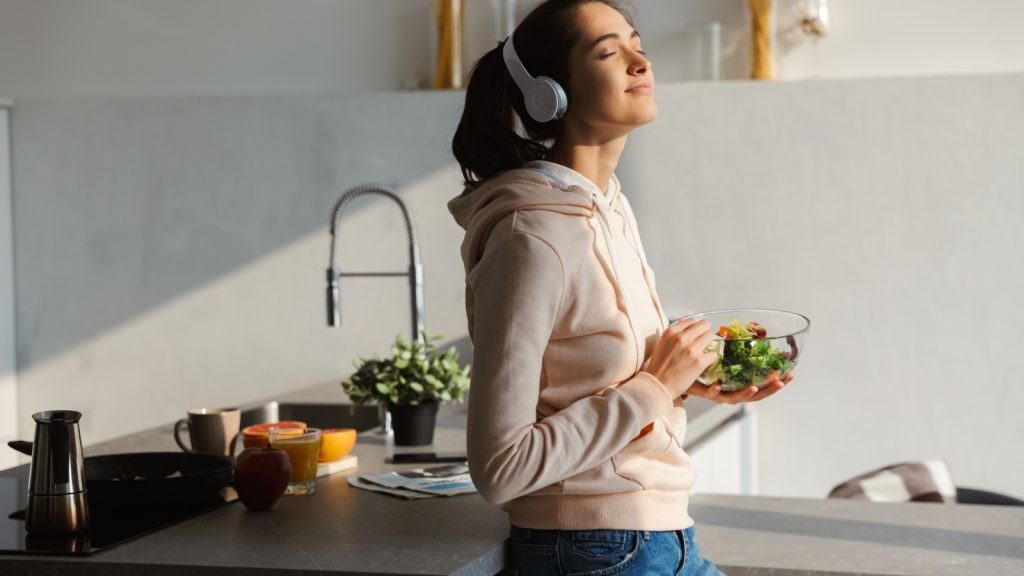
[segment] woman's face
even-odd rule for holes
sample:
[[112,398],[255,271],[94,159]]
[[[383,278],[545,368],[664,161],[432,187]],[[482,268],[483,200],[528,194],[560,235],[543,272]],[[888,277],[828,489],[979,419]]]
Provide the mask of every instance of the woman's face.
[[651,62],[644,55],[638,33],[618,11],[598,1],[583,5],[578,11],[576,21],[581,33],[580,39],[570,55],[570,77],[568,91],[570,105],[565,118],[568,122],[581,123],[603,132],[611,131],[611,137],[656,119],[657,107],[653,96],[654,78]]

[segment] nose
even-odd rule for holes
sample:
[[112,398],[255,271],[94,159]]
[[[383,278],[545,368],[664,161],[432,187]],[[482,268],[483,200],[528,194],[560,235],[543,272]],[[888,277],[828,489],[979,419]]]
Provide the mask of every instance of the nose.
[[632,62],[630,65],[629,74],[636,75],[647,73],[652,67],[652,62],[644,55],[637,51],[633,51],[634,57]]

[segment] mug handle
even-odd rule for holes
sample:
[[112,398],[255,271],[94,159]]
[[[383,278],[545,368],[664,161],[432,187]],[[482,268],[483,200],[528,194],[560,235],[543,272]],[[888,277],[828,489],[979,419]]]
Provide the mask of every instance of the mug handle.
[[182,424],[183,425],[190,428],[190,422],[186,419],[180,419],[175,423],[174,428],[174,438],[176,442],[181,449],[186,452],[194,452],[194,450],[190,448],[185,445],[180,437],[180,432]]
[[242,439],[242,434],[240,430],[236,435],[233,436],[230,442],[229,447],[229,457],[234,457],[237,446]]

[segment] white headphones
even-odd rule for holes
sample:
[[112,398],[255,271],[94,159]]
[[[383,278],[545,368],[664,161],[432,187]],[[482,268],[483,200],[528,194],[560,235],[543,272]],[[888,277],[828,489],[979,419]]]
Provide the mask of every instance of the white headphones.
[[533,77],[527,71],[518,56],[513,45],[512,35],[505,39],[503,50],[503,56],[506,67],[523,94],[527,111],[531,118],[539,122],[547,122],[560,118],[565,114],[568,104],[566,95],[562,87],[554,80],[546,76]]

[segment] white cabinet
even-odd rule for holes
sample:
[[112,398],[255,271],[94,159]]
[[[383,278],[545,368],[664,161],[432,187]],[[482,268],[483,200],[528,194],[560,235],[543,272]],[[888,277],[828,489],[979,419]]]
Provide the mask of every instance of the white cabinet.
[[688,451],[696,473],[696,483],[692,491],[693,494],[707,493],[712,494],[751,495],[757,494],[756,469],[756,413],[748,407],[741,412],[718,425]]
[[19,463],[18,455],[2,444],[17,436],[17,395],[15,349],[14,265],[13,256],[13,227],[9,129],[10,125],[10,104],[0,100],[0,470]]

